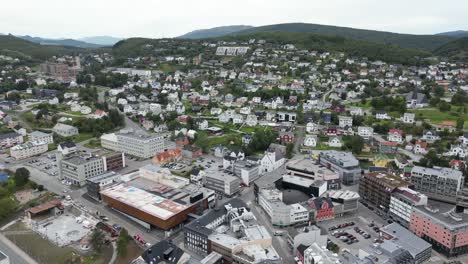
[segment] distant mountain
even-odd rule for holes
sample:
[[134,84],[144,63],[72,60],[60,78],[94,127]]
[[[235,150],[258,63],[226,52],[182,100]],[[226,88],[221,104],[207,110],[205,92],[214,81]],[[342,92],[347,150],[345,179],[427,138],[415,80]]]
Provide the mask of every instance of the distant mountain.
[[82,51],[82,49],[74,47],[67,46],[49,45],[43,45],[33,42],[28,41],[21,38],[10,35],[2,35],[0,38],[0,54],[10,55],[10,56],[33,60],[44,60],[56,55],[69,54],[78,51]]
[[459,31],[454,31],[439,33],[435,35],[437,35],[442,36],[457,37],[468,37],[468,31],[462,30],[457,30]]
[[378,43],[398,45],[403,48],[420,49],[428,51],[432,51],[437,48],[455,39],[449,36],[433,35],[420,35],[402,34],[389,32],[341,27],[315,24],[299,23],[288,23],[286,24],[280,24],[255,27],[231,33],[233,35],[238,35],[255,33],[260,32],[286,32],[313,33],[323,35],[330,35]]
[[208,38],[219,37],[227,35],[236,32],[252,28],[252,26],[242,25],[234,25],[230,26],[224,26],[207,29],[202,29],[193,31],[178,37],[178,38],[191,39],[197,39]]
[[82,48],[97,48],[102,47],[102,45],[98,45],[72,39],[50,39],[38,37],[32,37],[27,35],[25,36],[16,36],[18,37],[25,40],[43,45],[51,45],[66,46]]
[[446,44],[438,48],[434,51],[434,54],[439,56],[446,57],[447,57],[453,60],[458,60],[466,62],[468,62],[468,37],[463,37],[465,38],[460,38]]
[[110,36],[93,36],[91,37],[86,37],[78,39],[79,40],[88,43],[104,46],[111,46],[124,39]]

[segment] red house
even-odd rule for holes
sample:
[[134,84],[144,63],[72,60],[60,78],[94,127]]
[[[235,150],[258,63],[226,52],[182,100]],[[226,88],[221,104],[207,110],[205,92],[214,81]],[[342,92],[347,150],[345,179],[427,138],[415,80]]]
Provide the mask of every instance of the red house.
[[177,149],[172,149],[156,154],[154,158],[153,156],[152,162],[159,165],[164,164],[175,161],[180,160],[182,156],[182,150],[175,148]]
[[190,118],[190,116],[186,115],[182,115],[177,118],[178,120],[178,122],[183,123],[188,123],[188,122]]
[[314,218],[315,221],[318,222],[334,218],[334,210],[333,203],[331,199],[327,197],[318,197],[320,198],[316,198],[309,201],[309,205],[312,209],[313,214]]
[[279,140],[282,142],[286,143],[293,142],[294,140],[294,133],[292,132],[280,132],[278,139]]
[[325,132],[327,136],[334,136],[338,135],[338,129],[335,127],[328,127]]

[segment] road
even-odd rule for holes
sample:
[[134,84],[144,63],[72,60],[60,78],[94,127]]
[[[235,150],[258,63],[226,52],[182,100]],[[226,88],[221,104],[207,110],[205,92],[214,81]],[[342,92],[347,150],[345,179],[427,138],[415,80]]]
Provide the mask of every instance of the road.
[[[250,208],[252,212],[260,223],[265,226],[265,227],[272,236],[274,231],[278,231],[273,226],[268,216],[264,211],[255,201],[254,193],[252,185],[241,194],[240,199],[244,201]],[[273,246],[282,259],[282,263],[295,263],[292,253],[289,249],[289,247],[285,237],[279,236],[273,236],[272,239]],[[273,174],[282,174],[286,173],[285,166],[284,164],[283,166],[267,175],[262,176],[265,177],[269,177]]]
[[9,240],[2,234],[0,234],[0,250],[10,258],[10,260],[11,264],[39,264],[13,243]]

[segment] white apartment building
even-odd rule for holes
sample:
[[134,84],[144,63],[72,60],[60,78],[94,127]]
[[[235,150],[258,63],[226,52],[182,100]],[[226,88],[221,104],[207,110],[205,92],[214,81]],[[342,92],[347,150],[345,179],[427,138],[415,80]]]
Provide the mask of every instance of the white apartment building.
[[53,138],[52,134],[48,134],[40,131],[35,131],[29,134],[29,141],[33,141],[44,142],[48,144],[54,143],[53,142]]
[[126,154],[141,158],[151,158],[157,154],[164,151],[164,137],[160,135],[142,135],[130,133],[112,133],[110,134],[105,134],[101,136],[101,144],[103,148],[110,149],[116,151],[122,152]]
[[309,213],[307,209],[303,206],[297,203],[290,205],[286,205],[282,200],[282,192],[277,189],[273,188],[274,189],[264,189],[260,190],[258,197],[259,204],[265,211],[270,218],[273,225],[282,226],[286,226],[293,225],[297,223],[305,222],[309,220]]
[[427,196],[423,194],[405,187],[403,187],[395,190],[391,197],[390,201],[389,210],[390,216],[396,221],[406,227],[409,227],[411,213],[414,206],[427,205],[428,200]]
[[80,134],[77,128],[72,126],[60,123],[57,123],[53,128],[52,130],[57,134],[64,137],[69,137]]
[[47,152],[48,148],[48,144],[44,142],[38,141],[31,141],[26,143],[18,145],[15,146],[10,149],[10,155],[16,159],[17,160],[28,158],[37,155]]

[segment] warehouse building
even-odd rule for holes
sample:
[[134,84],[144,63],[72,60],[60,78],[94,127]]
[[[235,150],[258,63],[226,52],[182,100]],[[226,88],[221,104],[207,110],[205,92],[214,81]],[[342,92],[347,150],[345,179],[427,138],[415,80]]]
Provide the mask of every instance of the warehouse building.
[[215,195],[214,191],[196,185],[190,184],[188,179],[173,175],[167,170],[154,165],[148,165],[139,169],[139,171],[122,176],[123,183],[111,186],[100,191],[101,199],[109,206],[132,218],[137,222],[149,229],[154,227],[165,230],[169,230],[173,228],[187,220],[189,214],[202,214],[204,210],[212,206],[215,201]]

